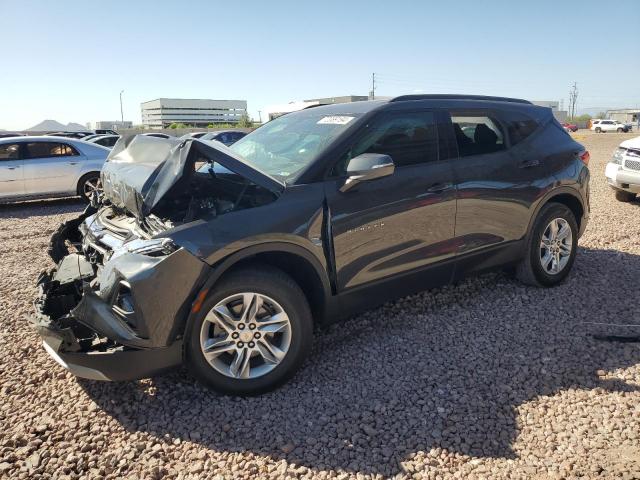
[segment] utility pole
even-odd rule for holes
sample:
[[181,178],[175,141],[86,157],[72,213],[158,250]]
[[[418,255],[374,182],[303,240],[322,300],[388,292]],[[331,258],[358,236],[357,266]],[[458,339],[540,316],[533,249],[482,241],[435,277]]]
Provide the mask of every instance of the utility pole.
[[121,127],[122,129],[124,124],[123,115],[123,108],[122,99],[122,95],[124,91],[125,90],[121,90],[120,95],[120,100],[121,118]]
[[372,73],[372,82],[371,99],[374,100],[375,100],[375,91],[376,87],[375,80],[375,73]]
[[571,115],[572,120],[575,116],[577,99],[578,97],[577,83],[575,81],[569,93],[569,108]]
[[259,115],[259,120],[261,124],[262,122],[261,115],[261,111],[258,111]]

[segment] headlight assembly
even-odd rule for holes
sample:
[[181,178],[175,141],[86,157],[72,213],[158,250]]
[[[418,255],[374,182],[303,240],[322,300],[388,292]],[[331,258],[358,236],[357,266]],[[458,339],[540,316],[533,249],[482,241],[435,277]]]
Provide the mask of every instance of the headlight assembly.
[[178,249],[171,239],[167,238],[158,238],[147,240],[139,239],[123,244],[123,247],[130,253],[134,253],[154,257],[169,255]]
[[622,160],[626,151],[626,149],[622,148],[617,148],[613,155],[611,162],[612,163],[620,165],[622,164]]

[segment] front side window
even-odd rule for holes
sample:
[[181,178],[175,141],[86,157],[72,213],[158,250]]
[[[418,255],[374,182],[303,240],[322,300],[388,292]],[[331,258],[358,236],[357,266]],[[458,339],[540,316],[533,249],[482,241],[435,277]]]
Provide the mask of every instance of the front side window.
[[284,115],[271,121],[237,141],[230,148],[242,157],[246,162],[260,170],[278,179],[286,181],[292,180],[302,170],[311,164],[326,147],[333,142],[340,133],[353,124],[356,118],[355,114],[342,114],[332,115],[319,113],[311,109]]
[[480,155],[505,150],[504,134],[497,120],[485,115],[461,114],[452,113],[451,117],[460,156],[465,156]]
[[34,159],[37,158],[61,157],[68,156],[77,156],[78,152],[74,148],[67,144],[55,142],[30,142],[26,144],[26,158]]
[[19,144],[2,144],[0,147],[0,161],[5,160],[15,160],[19,159]]
[[364,153],[377,153],[389,155],[392,159],[396,167],[402,167],[430,162],[438,160],[438,147],[437,126],[432,112],[410,112],[406,113],[382,114],[364,127],[364,131],[337,164],[333,171],[333,175],[341,176],[345,174],[347,165],[350,159]]

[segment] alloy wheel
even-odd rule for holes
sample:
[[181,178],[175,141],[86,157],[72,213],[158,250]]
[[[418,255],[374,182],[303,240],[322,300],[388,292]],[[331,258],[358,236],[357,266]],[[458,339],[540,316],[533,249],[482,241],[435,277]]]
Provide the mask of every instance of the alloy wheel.
[[540,261],[544,271],[548,274],[555,275],[561,272],[566,266],[571,256],[573,245],[572,231],[568,222],[562,218],[555,218],[548,224],[543,233],[540,244]]
[[263,376],[275,369],[284,359],[291,343],[292,332],[290,319],[282,307],[273,299],[265,295],[252,292],[243,292],[225,298],[216,304],[208,313],[203,321],[200,333],[200,346],[205,359],[215,370],[224,375],[236,379],[251,379]]
[[86,198],[90,200],[93,196],[94,192],[97,192],[98,194],[102,193],[102,186],[100,177],[93,177],[88,179],[84,182],[83,189],[83,193]]

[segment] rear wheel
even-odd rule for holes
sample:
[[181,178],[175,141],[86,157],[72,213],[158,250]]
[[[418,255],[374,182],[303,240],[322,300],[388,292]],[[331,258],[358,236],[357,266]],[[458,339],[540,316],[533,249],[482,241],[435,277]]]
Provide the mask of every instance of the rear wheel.
[[619,133],[623,133],[624,131],[624,129],[622,128],[618,128],[617,131]]
[[531,234],[529,237],[525,257],[517,267],[516,272],[517,278],[525,284],[548,287],[558,284],[568,275],[574,262],[577,249],[577,239],[578,229],[576,220],[571,210],[564,205],[555,203],[549,203],[543,207],[536,220]]
[[284,272],[268,266],[241,269],[228,275],[205,301],[188,334],[188,343],[186,352],[188,364],[198,378],[215,389],[228,394],[243,395],[256,394],[273,389],[293,376],[311,349],[313,332],[312,316],[304,294],[298,285]]
[[621,202],[630,202],[634,200],[635,200],[636,195],[633,193],[621,190],[615,190],[615,199]]
[[596,133],[601,133],[602,131],[600,127],[597,127],[595,130]]
[[77,192],[81,197],[84,201],[89,202],[95,193],[102,194],[102,186],[99,172],[91,172],[86,174],[80,179],[78,183]]

